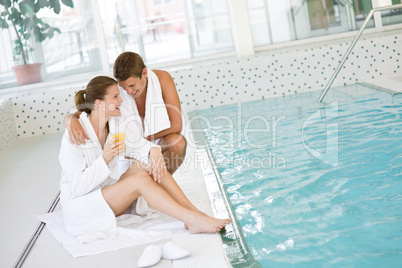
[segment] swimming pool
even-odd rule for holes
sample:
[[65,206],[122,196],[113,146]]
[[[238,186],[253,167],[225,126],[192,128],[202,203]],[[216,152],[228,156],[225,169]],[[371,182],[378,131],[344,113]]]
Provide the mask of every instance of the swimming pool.
[[253,256],[264,267],[320,267],[324,266],[343,267],[395,267],[401,264],[402,256],[402,95],[393,95],[357,85],[331,89],[322,105],[316,102],[320,92],[313,92],[218,107],[196,111],[207,141],[234,209],[237,220]]

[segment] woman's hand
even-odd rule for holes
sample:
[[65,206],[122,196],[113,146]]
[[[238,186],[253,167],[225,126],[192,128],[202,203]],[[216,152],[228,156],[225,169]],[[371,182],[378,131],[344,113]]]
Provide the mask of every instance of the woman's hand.
[[150,169],[149,173],[153,178],[156,182],[161,183],[164,176],[165,176],[167,172],[165,163],[160,148],[156,147],[152,147],[150,150],[149,156],[150,164]]
[[89,138],[86,133],[82,126],[79,122],[77,117],[74,115],[70,115],[66,117],[66,128],[68,132],[68,136],[71,143],[78,145],[85,144],[85,140]]
[[113,158],[119,154],[119,152],[123,152],[125,148],[124,144],[125,146],[124,140],[117,141],[119,140],[119,137],[117,135],[116,137],[109,140],[109,142],[105,143],[104,148],[103,157],[107,165],[113,160]]

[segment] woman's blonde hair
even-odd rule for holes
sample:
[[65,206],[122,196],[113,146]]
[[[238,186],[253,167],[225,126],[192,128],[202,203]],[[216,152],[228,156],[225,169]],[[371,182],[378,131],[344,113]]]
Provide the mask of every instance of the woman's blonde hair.
[[90,81],[84,90],[81,90],[77,92],[74,98],[75,105],[78,111],[85,112],[90,114],[94,107],[94,102],[98,99],[102,101],[107,93],[107,88],[113,85],[117,85],[117,81],[112,78],[105,76],[97,76]]

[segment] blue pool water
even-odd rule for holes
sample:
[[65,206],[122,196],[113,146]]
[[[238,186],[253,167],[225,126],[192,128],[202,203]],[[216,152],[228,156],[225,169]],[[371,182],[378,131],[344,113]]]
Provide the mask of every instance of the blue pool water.
[[322,106],[316,102],[320,92],[300,94],[218,107],[197,111],[207,139],[245,237],[252,254],[263,267],[402,267],[402,95],[395,96],[356,85],[331,90]]

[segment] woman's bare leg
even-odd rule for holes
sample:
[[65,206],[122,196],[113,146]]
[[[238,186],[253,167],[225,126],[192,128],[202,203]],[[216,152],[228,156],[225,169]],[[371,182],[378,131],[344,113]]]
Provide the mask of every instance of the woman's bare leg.
[[191,233],[202,233],[204,232],[213,233],[217,232],[226,226],[232,220],[228,219],[216,219],[193,211],[181,205],[177,202],[157,183],[150,177],[146,171],[138,171],[133,175],[128,175],[123,177],[116,183],[102,189],[102,193],[106,201],[114,212],[116,216],[123,214],[128,208],[139,196],[143,196],[150,206],[159,211],[184,222],[188,227]]
[[[170,173],[167,173],[163,178],[161,183],[159,185],[177,202],[181,205],[188,209],[198,213],[203,213],[191,203],[183,192]],[[133,175],[137,172],[141,170],[143,170],[147,171],[143,163],[136,161],[134,161],[130,167],[122,177],[123,178],[126,176]]]

